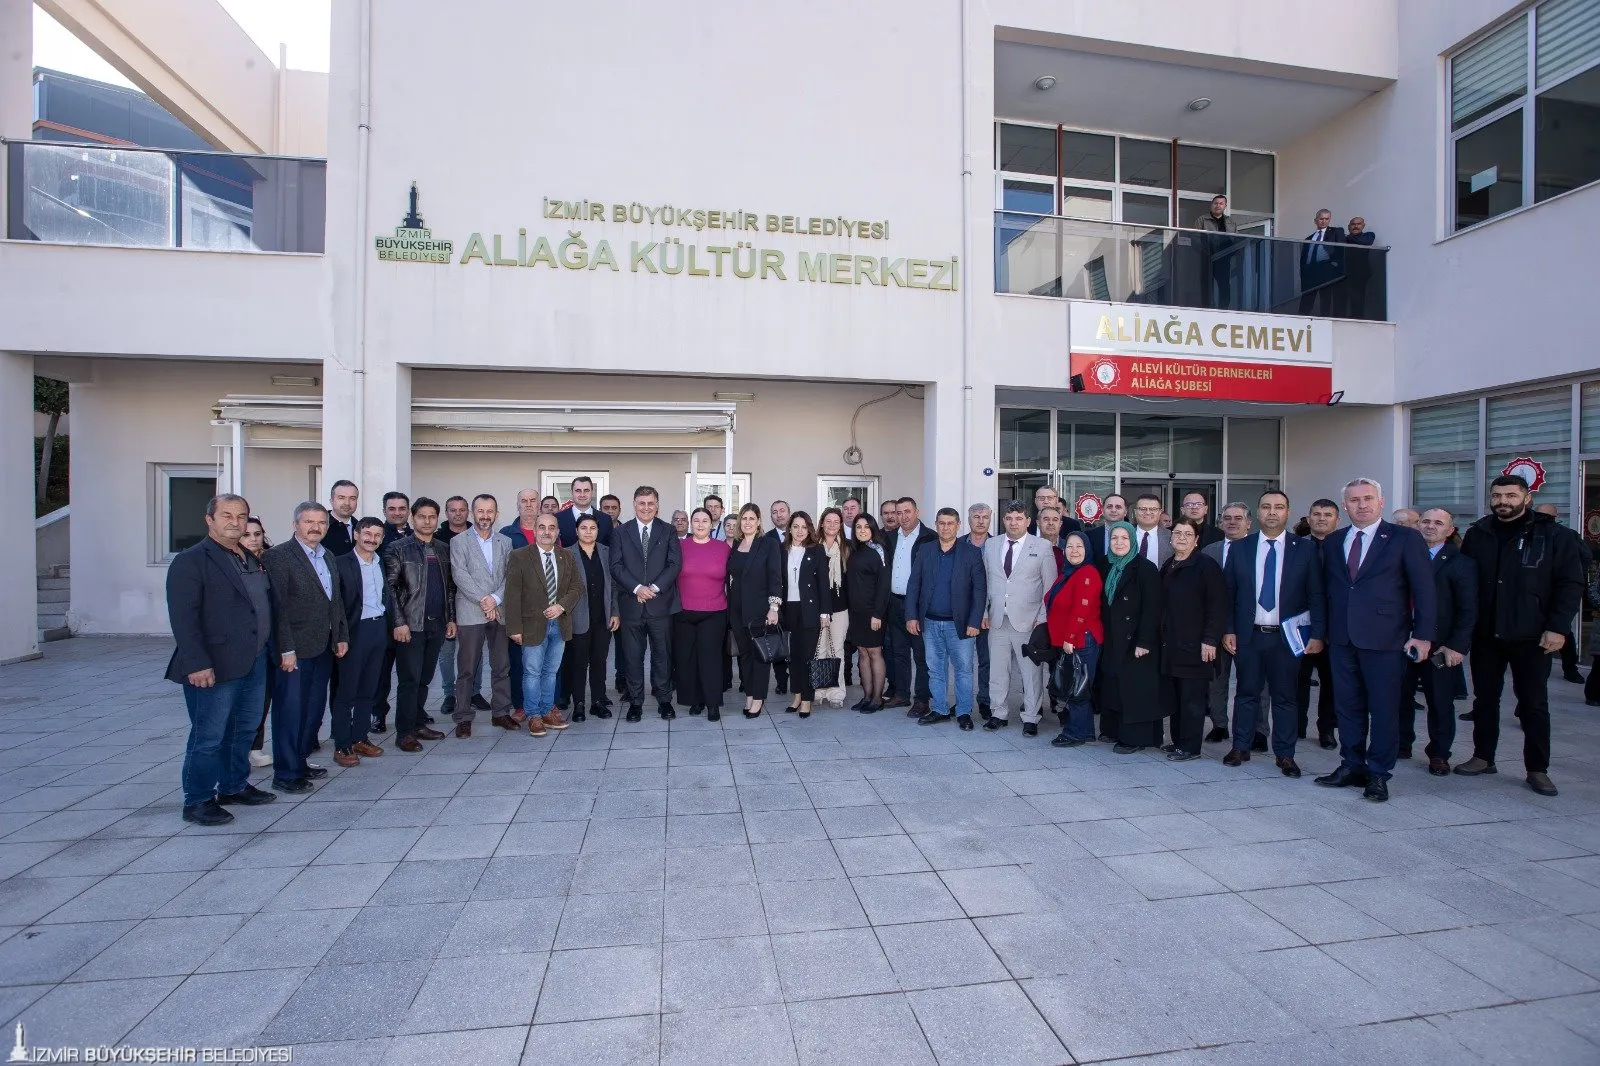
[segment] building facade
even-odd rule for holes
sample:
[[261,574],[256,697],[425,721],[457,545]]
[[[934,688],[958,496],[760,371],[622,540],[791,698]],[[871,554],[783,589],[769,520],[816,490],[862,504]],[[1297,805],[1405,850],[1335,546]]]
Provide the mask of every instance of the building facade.
[[[1600,522],[1600,358],[1579,317],[1593,272],[1582,243],[1600,211],[1600,6],[1588,0],[1327,3],[1320,0],[1125,5],[1027,0],[760,7],[709,0],[676,17],[637,2],[550,11],[540,5],[334,0],[331,73],[321,93],[281,76],[263,117],[219,85],[209,110],[168,89],[160,97],[231,154],[206,172],[245,176],[229,229],[185,239],[192,210],[225,213],[168,153],[137,162],[164,209],[140,241],[39,231],[70,161],[8,143],[8,236],[0,246],[0,343],[8,404],[35,370],[72,382],[72,625],[82,633],[163,631],[164,560],[201,531],[194,508],[218,486],[244,491],[276,540],[287,535],[292,506],[342,477],[359,482],[366,514],[387,488],[434,496],[561,491],[581,471],[622,496],[651,483],[670,509],[718,488],[731,504],[780,498],[810,510],[844,497],[916,496],[926,509],[1010,498],[1049,482],[1071,502],[1109,492],[1204,493],[1216,505],[1282,486],[1297,510],[1358,474],[1382,480],[1391,506],[1444,504],[1475,515],[1489,479],[1513,458],[1537,459],[1564,520]],[[0,48],[0,134],[28,139],[27,59]],[[0,488],[20,519],[30,474],[15,427]],[[1313,239],[1320,208],[1342,229],[1358,215],[1377,236],[1370,245]],[[31,600],[34,561],[3,563],[6,594]],[[0,661],[31,652],[32,625],[6,623]],[[1229,196],[1226,230],[1203,229],[1215,194]],[[21,5],[3,0],[4,29],[16,36]],[[304,148],[323,123],[325,163]],[[146,33],[153,55],[178,38]]]

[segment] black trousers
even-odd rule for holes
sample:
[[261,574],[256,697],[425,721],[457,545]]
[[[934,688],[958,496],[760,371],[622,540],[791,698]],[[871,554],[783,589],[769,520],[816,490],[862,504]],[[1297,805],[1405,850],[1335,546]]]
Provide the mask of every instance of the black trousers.
[[422,727],[428,688],[432,681],[445,639],[443,621],[430,621],[428,628],[420,632],[413,630],[409,642],[393,644],[398,680],[395,696],[395,732],[397,737],[413,734]]
[[1527,772],[1547,772],[1550,758],[1550,721],[1547,698],[1547,688],[1552,656],[1540,648],[1536,641],[1506,641],[1489,639],[1474,641],[1470,655],[1474,694],[1474,756],[1494,764],[1499,736],[1500,704],[1506,670],[1509,666],[1524,736],[1524,763]]
[[1564,674],[1578,670],[1579,660],[1575,639],[1569,634],[1559,653]]
[[678,702],[687,706],[720,707],[724,688],[723,650],[726,638],[727,610],[709,612],[682,610],[673,616],[673,649],[674,685]]
[[353,744],[368,739],[368,728],[375,706],[378,676],[390,640],[386,617],[379,616],[357,622],[350,632],[348,652],[342,660],[331,704],[331,732],[335,749],[341,751],[349,750]]
[[765,700],[768,694],[771,674],[775,664],[763,662],[755,652],[754,645],[746,625],[730,620],[738,653],[741,688],[744,694],[754,700]]
[[1401,747],[1412,747],[1416,741],[1414,695],[1420,687],[1425,700],[1428,741],[1425,752],[1429,758],[1450,759],[1456,731],[1454,704],[1456,678],[1454,668],[1434,666],[1431,658],[1409,665],[1399,713],[1399,734]]
[[1201,750],[1210,686],[1210,678],[1165,677],[1163,690],[1172,742],[1185,752],[1198,754]]
[[1593,656],[1591,668],[1584,687],[1584,693],[1587,701],[1600,701],[1600,651]]
[[671,700],[671,615],[642,615],[631,620],[624,618],[618,633],[618,666],[623,678],[625,700],[632,706],[642,706],[645,694],[644,660],[647,644],[651,658],[650,681],[651,692],[658,701],[666,702]]
[[1328,652],[1325,650],[1314,655],[1306,654],[1300,658],[1297,692],[1298,733],[1302,737],[1306,735],[1309,721],[1311,681],[1314,673],[1318,681],[1317,716],[1317,727],[1319,735],[1333,735],[1337,725],[1337,714],[1335,709],[1331,661]]
[[605,624],[592,621],[586,633],[574,636],[567,645],[562,667],[565,677],[565,687],[571,698],[573,710],[584,710],[586,687],[589,697],[595,705],[607,703],[605,684],[607,658],[611,642],[611,633]]
[[923,639],[921,635],[912,635],[906,630],[905,598],[891,594],[888,599],[885,640],[886,669],[888,686],[895,695],[914,702],[928,703],[931,699]]
[[786,602],[782,605],[781,618],[783,626],[789,633],[790,646],[789,665],[793,691],[799,694],[802,702],[810,702],[816,698],[811,675],[812,660],[814,660],[820,634],[820,626],[802,627],[800,604]]

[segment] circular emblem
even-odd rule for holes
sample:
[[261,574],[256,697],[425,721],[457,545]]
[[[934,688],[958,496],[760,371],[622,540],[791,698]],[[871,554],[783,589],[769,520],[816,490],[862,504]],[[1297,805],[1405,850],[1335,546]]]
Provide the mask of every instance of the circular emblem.
[[1083,493],[1077,499],[1075,505],[1075,511],[1078,518],[1082,521],[1091,523],[1098,520],[1103,510],[1101,498],[1093,493]]
[[1584,521],[1585,534],[1588,539],[1600,541],[1600,510],[1591,510],[1586,513]]
[[1537,491],[1545,482],[1545,469],[1535,458],[1524,456],[1519,456],[1511,459],[1502,471],[1503,475],[1512,475],[1521,476],[1528,484],[1530,491]]
[[1108,389],[1115,386],[1119,379],[1119,371],[1114,361],[1102,359],[1095,362],[1090,368],[1090,375],[1102,389]]

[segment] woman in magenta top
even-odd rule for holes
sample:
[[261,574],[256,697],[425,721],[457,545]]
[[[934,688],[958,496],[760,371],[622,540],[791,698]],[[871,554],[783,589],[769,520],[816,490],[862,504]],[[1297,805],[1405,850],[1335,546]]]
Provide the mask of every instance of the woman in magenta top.
[[676,582],[683,610],[674,615],[672,645],[675,689],[679,703],[686,705],[691,716],[705,711],[709,721],[719,721],[722,698],[726,684],[723,659],[727,628],[726,579],[730,544],[711,538],[713,520],[706,508],[696,508],[689,518],[689,535],[681,541],[683,567]]

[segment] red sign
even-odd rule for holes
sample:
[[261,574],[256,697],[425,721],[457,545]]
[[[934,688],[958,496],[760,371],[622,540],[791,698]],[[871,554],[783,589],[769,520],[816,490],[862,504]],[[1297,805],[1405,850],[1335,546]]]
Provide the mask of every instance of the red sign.
[[1084,493],[1077,498],[1075,506],[1075,513],[1082,522],[1092,523],[1098,520],[1103,510],[1103,504],[1100,497],[1092,493]]
[[1545,471],[1541,463],[1532,457],[1520,456],[1511,459],[1502,471],[1502,475],[1513,475],[1522,477],[1527,483],[1530,491],[1537,491],[1545,483]]
[[1316,404],[1327,403],[1332,392],[1332,372],[1330,366],[1259,362],[1231,361],[1151,355],[1097,355],[1071,354],[1071,374],[1083,376],[1084,392],[1157,397]]

